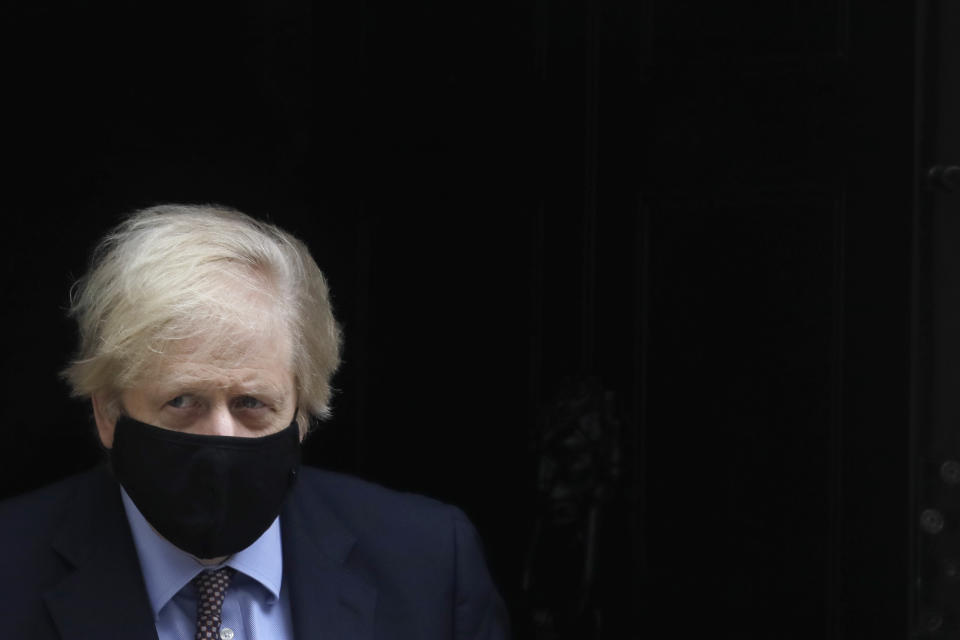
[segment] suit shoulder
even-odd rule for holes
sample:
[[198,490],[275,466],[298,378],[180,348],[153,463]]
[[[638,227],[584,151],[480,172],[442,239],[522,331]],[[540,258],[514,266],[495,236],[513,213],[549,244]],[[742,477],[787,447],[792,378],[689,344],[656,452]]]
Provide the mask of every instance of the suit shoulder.
[[412,512],[418,517],[431,516],[449,517],[452,512],[460,512],[456,508],[440,501],[420,494],[395,490],[361,478],[341,473],[314,468],[304,467],[302,471],[300,480],[305,482],[322,495],[331,507],[348,510],[352,507],[361,508],[365,510],[378,510]]
[[0,501],[0,540],[12,533],[16,533],[26,527],[36,530],[55,526],[62,513],[64,507],[85,487],[97,482],[99,476],[105,472],[101,469],[95,469],[60,480],[54,483],[11,498]]
[[488,629],[486,633],[465,631],[463,637],[505,637],[496,631],[509,628],[506,611],[487,571],[482,546],[475,529],[460,509],[428,497],[389,489],[367,481],[337,473],[310,469],[301,476],[307,491],[312,493],[320,511],[330,511],[356,540],[349,561],[350,567],[379,588],[377,608],[396,621],[403,620],[422,631],[429,627],[437,633],[429,637],[449,637],[450,628],[472,630]]
[[312,468],[303,468],[300,478],[341,520],[362,537],[366,534],[372,535],[387,534],[395,541],[406,538],[425,541],[450,534],[455,517],[463,517],[462,512],[456,507],[422,495],[395,490],[350,475]]

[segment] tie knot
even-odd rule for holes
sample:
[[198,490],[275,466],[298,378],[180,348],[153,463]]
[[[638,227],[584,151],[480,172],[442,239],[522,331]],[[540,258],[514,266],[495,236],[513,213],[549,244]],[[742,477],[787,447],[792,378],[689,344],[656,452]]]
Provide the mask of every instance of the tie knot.
[[197,613],[196,640],[213,640],[218,638],[222,619],[221,611],[227,589],[235,572],[233,568],[225,567],[217,570],[204,571],[196,576],[192,581],[196,587],[198,596]]
[[206,591],[216,591],[225,592],[236,570],[231,567],[225,567],[215,570],[206,570],[197,575],[192,581],[201,592]]

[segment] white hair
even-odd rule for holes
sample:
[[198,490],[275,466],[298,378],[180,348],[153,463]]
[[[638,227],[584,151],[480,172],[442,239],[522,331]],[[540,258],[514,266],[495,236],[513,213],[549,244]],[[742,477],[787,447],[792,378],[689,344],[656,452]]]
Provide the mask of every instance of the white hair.
[[330,380],[339,363],[340,330],[333,316],[325,278],[303,243],[279,228],[227,207],[208,205],[159,205],[135,212],[103,238],[95,250],[88,271],[71,289],[70,312],[79,326],[79,351],[63,373],[75,396],[87,397],[104,392],[109,400],[107,410],[117,414],[120,394],[138,384],[172,343],[202,337],[203,348],[236,354],[238,335],[250,335],[250,330],[265,332],[284,331],[292,348],[291,363],[297,394],[298,421],[304,434],[312,416],[323,418],[329,416]]

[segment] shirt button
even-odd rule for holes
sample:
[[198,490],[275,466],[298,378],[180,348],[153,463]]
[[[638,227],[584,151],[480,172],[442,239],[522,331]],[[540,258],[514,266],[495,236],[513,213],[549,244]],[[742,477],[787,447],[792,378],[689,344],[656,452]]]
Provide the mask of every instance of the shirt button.
[[220,632],[220,636],[221,640],[231,640],[235,634],[233,630],[229,628],[223,628]]

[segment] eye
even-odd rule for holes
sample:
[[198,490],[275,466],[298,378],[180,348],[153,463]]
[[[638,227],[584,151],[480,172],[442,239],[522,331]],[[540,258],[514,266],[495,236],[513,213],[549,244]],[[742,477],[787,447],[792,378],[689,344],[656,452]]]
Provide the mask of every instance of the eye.
[[235,406],[240,409],[259,409],[265,407],[266,405],[255,397],[249,396],[241,396],[235,400]]
[[177,409],[184,409],[192,407],[196,404],[196,400],[194,396],[189,394],[184,394],[175,397],[167,403],[170,406]]

